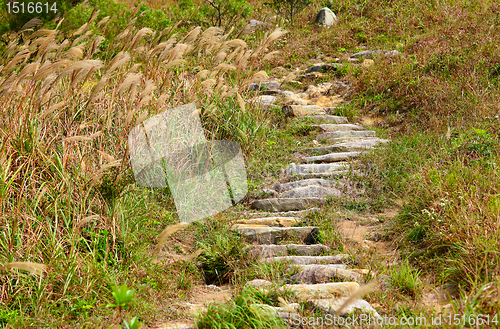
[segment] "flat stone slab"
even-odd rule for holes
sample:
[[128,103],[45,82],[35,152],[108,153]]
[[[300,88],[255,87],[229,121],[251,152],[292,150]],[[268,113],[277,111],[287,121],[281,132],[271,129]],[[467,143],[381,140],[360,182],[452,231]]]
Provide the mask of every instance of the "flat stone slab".
[[330,251],[329,247],[321,244],[307,245],[290,244],[282,245],[274,245],[257,245],[252,247],[249,251],[250,254],[257,256],[261,258],[265,258],[279,256],[297,255],[304,256],[316,256]]
[[317,266],[312,266],[307,269],[301,271],[290,278],[289,281],[293,283],[312,284],[324,283],[333,282],[339,282],[350,281],[359,282],[363,278],[362,274],[347,270],[348,269],[341,269],[337,267],[333,267],[328,265],[315,265]]
[[313,186],[319,186],[327,188],[334,188],[335,186],[334,182],[328,180],[322,179],[307,179],[303,180],[297,181],[292,182],[284,183],[283,184],[279,183],[274,186],[274,190],[275,190],[280,193],[292,190],[300,187]]
[[342,269],[346,269],[349,267],[345,264],[307,264],[305,265],[295,265],[295,267],[302,271],[312,268],[321,267],[328,267]]
[[267,244],[275,244],[284,240],[299,239],[307,244],[311,244],[315,243],[319,232],[319,227],[306,226],[304,227],[237,227],[236,230],[241,234],[242,234],[246,241],[250,243]]
[[321,198],[268,198],[270,199],[255,200],[251,205],[251,209],[257,209],[266,211],[283,212],[290,211],[303,210],[308,208],[312,205],[320,205],[325,203],[325,199]]
[[361,286],[357,282],[344,282],[342,283],[331,283],[308,285],[309,284],[287,285],[281,288],[290,291],[294,292],[297,300],[302,301],[307,301],[311,299],[326,299],[335,298],[348,297],[356,290]]
[[292,256],[272,257],[266,258],[261,261],[269,263],[278,262],[289,262],[290,264],[299,265],[324,264],[337,264],[345,262],[350,260],[350,256],[346,254],[341,254],[333,256]]
[[317,211],[320,209],[316,207],[314,207],[303,210],[295,211],[273,212],[245,212],[241,213],[242,218],[243,217],[253,218],[266,217],[274,217],[278,216],[285,217],[296,217],[304,215],[312,211]]
[[335,152],[350,152],[363,151],[374,147],[379,144],[384,143],[390,142],[390,140],[377,138],[373,138],[375,139],[366,140],[351,142],[340,143],[332,145],[306,149],[303,150],[304,153],[318,155],[322,155]]
[[306,157],[302,158],[308,163],[330,163],[344,161],[352,159],[357,157],[362,153],[360,152],[334,152],[336,153],[331,153],[323,155],[318,156]]
[[269,281],[261,279],[255,279],[251,281],[250,281],[245,284],[246,287],[261,288],[265,288],[273,285],[273,283]]
[[303,117],[305,118],[309,118],[315,120],[320,120],[324,122],[332,122],[336,124],[344,124],[348,123],[348,118],[343,116],[327,115],[307,115]]
[[375,51],[369,50],[365,50],[351,55],[350,57],[353,58],[371,58],[379,52]]
[[[346,297],[340,297],[342,298],[319,299],[311,299],[307,301],[308,305],[317,309],[324,313],[334,315],[337,311],[344,303],[348,298]],[[350,304],[340,311],[340,316],[345,316],[352,313],[357,310],[361,310],[364,314],[368,313],[373,315],[372,316],[376,318],[380,318],[380,316],[376,310],[366,301],[362,299],[358,299]]]
[[350,131],[362,131],[366,130],[363,126],[355,124],[319,124],[321,125],[316,125],[318,126],[323,130],[327,132],[331,132]]
[[249,89],[254,90],[270,90],[279,91],[281,87],[281,83],[277,81],[264,81],[266,82],[255,83],[251,83],[249,87]]
[[313,197],[317,198],[332,197],[336,197],[341,195],[340,189],[332,188],[326,188],[326,187],[311,185],[313,186],[308,186],[300,187],[287,191],[282,194],[282,197],[287,198],[309,198]]
[[365,130],[350,130],[346,131],[332,131],[324,133],[318,136],[317,139],[331,139],[336,138],[355,137],[359,138],[370,137],[376,137],[376,133],[375,131]]
[[286,117],[287,116],[294,116],[296,117],[312,115],[325,115],[327,114],[325,110],[320,106],[316,105],[287,105],[283,107],[283,111]]
[[236,223],[241,226],[246,225],[256,225],[272,227],[290,227],[297,223],[299,219],[292,217],[266,217],[262,218],[257,218],[238,220]]
[[306,73],[317,72],[325,73],[329,71],[334,71],[338,69],[344,65],[340,63],[320,63],[310,67],[305,71]]
[[307,174],[313,173],[314,174],[328,174],[337,171],[349,169],[349,164],[345,163],[331,163],[327,164],[307,164],[291,166],[285,169],[287,175],[291,176]]
[[275,96],[269,95],[260,95],[262,96],[258,96],[252,99],[251,102],[252,103],[259,107],[263,108],[267,108],[271,106],[275,105],[277,99]]

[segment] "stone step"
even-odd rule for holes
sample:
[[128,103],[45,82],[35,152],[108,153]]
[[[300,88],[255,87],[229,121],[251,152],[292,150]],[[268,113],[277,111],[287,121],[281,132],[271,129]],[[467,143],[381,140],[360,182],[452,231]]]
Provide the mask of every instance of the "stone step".
[[349,169],[349,164],[345,162],[338,162],[340,163],[318,164],[310,164],[296,165],[288,167],[285,171],[287,175],[292,176],[299,176],[307,174],[332,174],[332,173],[344,170]]
[[304,157],[303,159],[308,163],[330,163],[344,161],[352,159],[357,157],[362,153],[360,152],[336,152],[334,153],[330,153],[325,155],[308,157]]
[[252,203],[251,206],[252,209],[257,209],[266,211],[281,212],[301,210],[307,209],[313,205],[321,205],[325,203],[325,198],[312,198],[273,198],[257,200]]
[[236,221],[236,225],[242,226],[247,225],[255,225],[273,227],[290,227],[297,223],[299,219],[292,217],[263,217],[259,218],[244,219]]
[[390,142],[391,141],[386,139],[374,138],[376,139],[361,140],[363,141],[348,142],[325,146],[315,148],[311,148],[303,150],[303,152],[308,154],[315,155],[324,155],[329,153],[338,152],[350,152],[363,151],[374,147],[379,144],[384,143]]
[[335,183],[331,181],[323,179],[304,179],[306,180],[302,180],[285,183],[279,183],[274,186],[274,190],[275,190],[280,193],[281,193],[295,189],[300,187],[313,186],[319,186],[327,188],[335,188]]
[[349,122],[347,117],[342,116],[328,115],[307,115],[303,118],[308,118],[314,120],[325,122],[332,122],[336,124],[346,124]]
[[321,106],[315,105],[287,105],[283,107],[283,111],[286,117],[287,116],[293,116],[298,117],[312,115],[325,115],[327,114],[325,110]]
[[314,126],[318,126],[323,130],[327,132],[349,131],[363,131],[367,130],[363,126],[356,124],[321,124],[319,125],[312,125]]
[[302,256],[316,256],[330,251],[329,247],[321,244],[307,245],[290,244],[280,245],[272,245],[260,245],[252,246],[249,251],[250,254],[257,256],[261,258],[265,258],[279,256],[297,255]]
[[298,284],[286,285],[280,289],[285,290],[295,293],[296,300],[303,302],[313,299],[324,299],[337,298],[348,297],[361,286],[355,282],[343,282],[341,283],[329,283],[309,285],[307,284]]
[[376,133],[375,131],[367,130],[350,130],[348,131],[332,131],[321,134],[315,138],[318,140],[327,139],[349,138],[359,138],[376,137]]
[[249,212],[249,211],[237,213],[241,217],[256,218],[263,217],[274,217],[278,216],[283,217],[294,217],[306,215],[308,213],[312,211],[319,211],[320,208],[314,207],[303,210],[295,211],[273,212],[260,212],[262,211],[254,212]]
[[341,195],[340,189],[332,188],[328,188],[320,186],[311,185],[311,186],[298,187],[294,189],[284,192],[280,197],[289,198],[312,198],[337,197]]
[[325,264],[338,264],[346,262],[352,258],[346,254],[340,254],[333,256],[290,256],[274,257],[270,257],[262,259],[262,262],[272,263],[277,262],[289,262],[290,264],[297,265]]
[[[339,298],[331,298],[311,299],[307,301],[309,307],[317,309],[322,312],[327,314],[336,315],[337,310],[344,304],[348,297],[343,297]],[[362,299],[358,299],[348,305],[340,311],[339,316],[344,316],[352,313],[357,310],[361,310],[363,314],[369,313],[375,318],[379,319],[381,317],[377,311],[366,301]]]
[[347,281],[360,282],[364,275],[355,271],[351,271],[347,269],[342,269],[334,266],[328,265],[313,265],[308,268],[301,271],[290,278],[289,282],[293,283],[312,284],[324,283],[333,282],[342,282]]
[[276,244],[281,241],[286,240],[299,239],[308,244],[313,244],[316,242],[319,232],[319,228],[314,226],[296,227],[254,227],[251,226],[247,227],[239,227],[235,228],[245,239],[248,243],[269,244]]

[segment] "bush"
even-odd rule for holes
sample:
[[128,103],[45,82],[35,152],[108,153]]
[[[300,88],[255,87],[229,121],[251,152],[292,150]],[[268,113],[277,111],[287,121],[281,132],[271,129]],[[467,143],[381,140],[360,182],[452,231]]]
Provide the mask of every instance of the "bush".
[[233,25],[238,16],[247,17],[251,14],[252,8],[246,1],[242,0],[229,0],[225,1],[213,0],[205,0],[206,5],[201,7],[200,10],[207,17],[211,19],[212,25],[221,26],[228,28],[231,25]]
[[293,26],[297,14],[307,7],[311,2],[310,0],[274,0],[271,2],[265,2],[265,4],[271,7],[277,14],[283,16]]

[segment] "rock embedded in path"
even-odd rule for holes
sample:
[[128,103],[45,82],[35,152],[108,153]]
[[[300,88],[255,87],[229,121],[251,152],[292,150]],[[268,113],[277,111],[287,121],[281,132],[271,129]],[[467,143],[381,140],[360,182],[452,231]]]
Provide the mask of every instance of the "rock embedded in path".
[[324,73],[330,71],[334,71],[338,69],[344,65],[340,63],[331,63],[327,64],[323,63],[318,63],[320,64],[316,64],[310,67],[306,70],[306,73],[316,72],[320,72]]
[[361,138],[372,137],[376,137],[376,133],[375,131],[367,130],[348,130],[346,131],[332,131],[326,132],[322,134],[317,137],[318,140],[327,139],[341,138],[350,137]]
[[362,131],[367,130],[363,126],[356,124],[321,124],[319,125],[318,125],[323,131],[330,132],[351,131]]
[[321,26],[329,28],[335,24],[338,20],[338,19],[334,13],[329,8],[325,7],[318,12],[318,13],[316,17],[315,23]]
[[397,50],[391,50],[393,51],[389,51],[384,54],[384,58],[391,58],[400,57],[401,55],[399,51]]
[[277,81],[264,81],[266,82],[255,83],[251,83],[249,87],[252,90],[261,90],[261,91],[265,90],[269,90],[279,92],[281,87],[281,83]]
[[323,179],[304,179],[306,180],[302,180],[285,183],[279,183],[274,186],[274,190],[275,190],[280,193],[292,190],[300,187],[313,186],[319,186],[327,188],[335,188],[335,184],[331,181],[330,181]]
[[252,99],[251,102],[252,103],[261,108],[267,108],[271,106],[274,106],[276,102],[277,97],[270,95],[260,95],[262,96],[258,96]]
[[349,168],[349,164],[340,162],[342,163],[318,164],[309,164],[297,165],[288,167],[285,171],[287,175],[292,176],[297,176],[309,174],[330,174],[334,172],[339,171],[345,170]]
[[298,222],[297,218],[291,217],[265,217],[263,218],[259,218],[245,219],[236,221],[237,224],[246,225],[256,225],[274,227],[290,227],[297,223]]
[[257,209],[272,212],[283,212],[290,211],[303,210],[308,208],[312,205],[321,205],[325,203],[325,200],[321,198],[272,198],[268,199],[256,200],[251,205],[251,209]]
[[308,163],[330,163],[349,160],[357,157],[362,153],[360,152],[339,152],[337,153],[332,153],[320,156],[304,157],[304,161]]
[[365,58],[370,59],[377,54],[377,51],[368,50],[364,50],[364,51],[359,52],[351,55],[350,58]]
[[325,115],[327,114],[325,110],[321,107],[317,105],[287,105],[283,107],[283,111],[286,117],[287,116],[294,116],[296,117],[314,115]]
[[[316,299],[311,299],[307,301],[308,305],[315,308],[319,309],[321,312],[333,315],[335,315],[338,309],[344,304],[348,297],[342,297],[340,298]],[[380,318],[380,316],[376,310],[366,301],[361,299],[358,299],[348,305],[340,311],[340,316],[344,316],[352,313],[357,310],[361,310],[364,314],[369,313],[376,318]]]
[[313,299],[324,299],[335,298],[348,297],[356,290],[361,286],[355,282],[343,282],[341,283],[330,283],[309,285],[305,284],[291,285],[287,285],[283,288],[294,293],[298,301],[307,301]]
[[319,244],[307,245],[290,244],[282,245],[274,245],[256,245],[251,247],[249,251],[250,254],[257,256],[261,258],[265,258],[279,256],[297,255],[302,256],[316,256],[330,251],[330,248],[324,245]]
[[336,152],[350,152],[363,151],[372,148],[377,145],[381,143],[385,143],[390,142],[390,140],[375,138],[375,139],[350,142],[340,143],[332,145],[313,148],[304,149],[303,152],[313,155],[323,155]]
[[327,265],[316,265],[302,271],[296,274],[288,280],[293,283],[312,284],[335,282],[333,281],[340,282],[349,281],[358,282],[362,279],[363,275],[346,269],[342,269],[334,267]]
[[344,124],[348,123],[348,121],[347,117],[331,115],[307,115],[303,117],[306,118],[308,118],[314,120],[319,120],[325,122],[332,122],[336,124]]
[[317,198],[332,197],[337,197],[341,195],[340,189],[332,188],[328,188],[320,186],[316,186],[312,185],[313,186],[308,186],[300,187],[293,189],[283,193],[281,197],[288,198],[309,198],[313,197]]
[[275,227],[237,227],[236,229],[244,238],[247,242],[251,243],[255,242],[259,244],[275,244],[283,240],[299,239],[300,240],[307,244],[312,244],[316,242],[319,232],[319,227],[306,226],[304,227],[291,227],[287,228]]
[[255,279],[251,281],[250,281],[245,284],[246,287],[261,288],[265,288],[273,285],[273,283],[269,281],[260,279]]
[[323,264],[339,264],[350,260],[350,256],[346,254],[341,254],[333,256],[294,256],[272,257],[266,258],[261,261],[269,263],[280,262],[288,262],[295,265],[300,265]]

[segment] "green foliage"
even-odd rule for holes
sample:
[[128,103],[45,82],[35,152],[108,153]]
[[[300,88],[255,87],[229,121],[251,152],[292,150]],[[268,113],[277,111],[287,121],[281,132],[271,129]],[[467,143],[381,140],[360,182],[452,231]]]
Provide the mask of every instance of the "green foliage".
[[116,285],[112,286],[112,290],[113,302],[108,304],[107,307],[112,308],[116,308],[120,312],[126,309],[130,309],[134,300],[134,290],[129,290],[127,286],[128,285],[124,284],[119,287]]
[[271,2],[265,2],[265,4],[269,6],[279,15],[282,15],[293,27],[297,14],[307,7],[312,2],[309,0],[274,0]]
[[129,321],[131,322],[126,322],[128,321],[124,320],[124,325],[120,327],[123,329],[138,329],[142,326],[137,318],[138,317],[134,317]]
[[221,284],[229,282],[233,278],[235,270],[242,265],[248,256],[246,252],[248,248],[241,237],[234,232],[228,230],[224,232],[208,230],[205,226],[206,233],[201,238],[198,243],[198,248],[205,250],[198,258],[202,272],[204,273],[207,284],[215,282]]
[[252,289],[246,289],[226,304],[213,303],[209,305],[207,311],[198,316],[196,322],[196,327],[200,329],[218,328],[225,329],[246,329],[285,328],[287,327],[281,318],[279,318],[269,310],[258,306],[258,304],[262,304],[262,300],[255,297]]
[[410,265],[407,259],[401,263],[399,267],[394,267],[394,271],[391,276],[391,282],[392,286],[398,289],[403,293],[407,294],[413,297],[417,297],[421,294],[423,287],[422,283],[420,279],[420,275],[421,271],[417,270],[413,270]]
[[251,14],[252,8],[245,0],[227,0],[223,1],[219,0],[204,0],[205,5],[200,8],[201,13],[202,13],[211,20],[212,25],[228,27],[235,24],[237,17],[241,15],[241,17],[247,17]]

